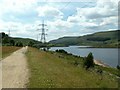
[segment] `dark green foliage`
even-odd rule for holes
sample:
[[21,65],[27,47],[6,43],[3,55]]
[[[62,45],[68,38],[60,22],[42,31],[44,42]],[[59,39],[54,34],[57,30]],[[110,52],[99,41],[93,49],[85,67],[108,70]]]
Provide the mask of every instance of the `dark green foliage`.
[[92,41],[106,41],[111,39],[107,37],[89,37],[91,38],[87,38],[87,40]]
[[23,43],[22,42],[18,42],[17,41],[16,46],[21,47],[23,46]]
[[10,40],[10,45],[14,46],[15,45],[15,41],[14,40]]
[[46,51],[46,48],[43,48],[43,51]]
[[10,37],[6,34],[4,33],[0,34],[2,35],[2,45],[9,46],[14,46],[15,45],[15,41]]
[[0,34],[0,37],[4,38],[6,34],[3,32]]
[[94,60],[92,53],[90,52],[87,57],[86,57],[84,62],[84,66],[86,69],[86,70],[91,67],[94,67],[94,62],[93,58]]
[[8,37],[4,37],[2,40],[3,45],[4,44],[9,43],[9,41],[10,41]]
[[2,37],[2,45],[9,46],[14,46],[15,45],[15,41],[13,39],[3,32],[1,34],[0,32],[0,37]]
[[28,44],[28,46],[32,46],[31,47],[34,45],[34,42],[30,41]]
[[67,54],[68,54],[65,50],[61,49],[60,50],[56,50],[56,52]]
[[118,65],[117,64],[117,69],[120,70],[120,66]]

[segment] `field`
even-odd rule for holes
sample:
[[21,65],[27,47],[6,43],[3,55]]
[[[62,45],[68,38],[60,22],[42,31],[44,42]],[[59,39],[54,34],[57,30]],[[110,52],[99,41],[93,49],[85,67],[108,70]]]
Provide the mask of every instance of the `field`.
[[21,48],[22,47],[9,46],[3,46],[1,47],[0,48],[0,55],[3,55],[1,57],[3,58],[9,55],[13,52]]
[[[28,52],[26,54],[28,58],[28,66],[30,70],[30,75],[29,82],[27,86],[29,87],[27,88],[117,88],[118,86],[117,78],[113,75],[107,74],[109,73],[104,73],[101,75],[94,70],[96,69],[85,70],[83,67],[83,59],[79,57],[74,57],[76,56],[62,54],[54,52],[49,52],[41,51],[37,49],[33,48],[28,48]],[[75,64],[76,60],[79,64],[77,65]]]

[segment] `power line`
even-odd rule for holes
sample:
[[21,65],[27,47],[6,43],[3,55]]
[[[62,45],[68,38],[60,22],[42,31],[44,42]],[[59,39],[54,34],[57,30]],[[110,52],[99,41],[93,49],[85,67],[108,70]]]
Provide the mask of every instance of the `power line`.
[[44,24],[44,19],[41,25],[40,23],[39,26],[43,26],[39,29],[36,30],[42,30],[41,35],[41,40],[40,41],[44,43],[46,42],[46,35],[47,35],[45,31],[47,30],[49,30],[44,27],[48,25]]
[[62,10],[68,6],[71,2],[70,0],[63,8],[60,9]]

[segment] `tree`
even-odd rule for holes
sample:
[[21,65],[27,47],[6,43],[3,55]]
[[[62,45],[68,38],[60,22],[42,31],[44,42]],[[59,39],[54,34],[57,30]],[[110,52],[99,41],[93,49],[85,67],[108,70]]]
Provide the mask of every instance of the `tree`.
[[8,37],[4,37],[2,40],[3,45],[4,44],[9,43],[9,38]]
[[84,66],[86,67],[86,70],[91,67],[94,67],[94,62],[93,58],[94,60],[92,53],[90,52],[86,58],[84,62]]
[[3,32],[1,33],[2,37],[2,42],[3,44],[7,44],[10,43],[10,39],[7,34],[6,34]]
[[28,46],[33,46],[34,44],[34,42],[30,41],[28,44]]
[[1,35],[2,35],[2,39],[3,38],[5,37],[5,33],[3,31]]
[[16,46],[21,47],[23,46],[23,43],[22,42],[18,42],[17,41]]
[[20,47],[23,47],[23,43],[21,41],[19,44]]
[[14,46],[15,45],[15,41],[14,40],[10,40],[10,45]]

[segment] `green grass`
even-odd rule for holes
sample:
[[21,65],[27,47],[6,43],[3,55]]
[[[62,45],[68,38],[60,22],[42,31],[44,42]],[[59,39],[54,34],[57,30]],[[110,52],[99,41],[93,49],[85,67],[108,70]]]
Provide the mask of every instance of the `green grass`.
[[[63,46],[78,45],[90,46],[102,48],[116,48],[120,47],[120,43],[118,39],[119,39],[119,38],[118,34],[120,30],[115,30],[111,31],[99,32],[87,35],[75,37],[71,36],[67,37],[63,37],[55,40],[53,40],[48,43],[55,44],[56,47],[58,45],[61,46],[59,45]],[[103,39],[101,38],[110,38],[107,40],[100,40],[98,39]],[[90,38],[95,38],[92,40],[90,40]]]
[[17,37],[15,38],[16,37],[12,38],[15,42],[22,42],[24,46],[27,46],[30,41],[34,42],[35,43],[40,43],[40,42],[32,39],[26,38],[19,38]]
[[15,51],[21,48],[22,47],[9,46],[1,46],[0,49],[0,54],[2,58],[4,58],[8,56]]
[[119,70],[115,68],[108,67],[104,67],[97,65],[96,64],[96,68],[101,69],[107,72],[117,76],[120,76],[120,70]]
[[[52,52],[46,52],[37,50],[39,49],[32,48],[28,48],[28,52],[26,54],[28,58],[28,66],[30,70],[30,76],[28,86],[28,88],[117,88],[118,85],[116,77],[110,75],[105,73],[104,72],[102,76],[100,74],[96,73],[94,69],[92,69],[88,71],[85,70],[82,65],[83,61],[82,58],[80,58],[70,55],[61,54]],[[77,66],[74,65],[75,60],[77,60],[79,63],[79,65]],[[61,55],[62,55],[62,57],[58,57]],[[101,79],[102,78],[102,81]]]

